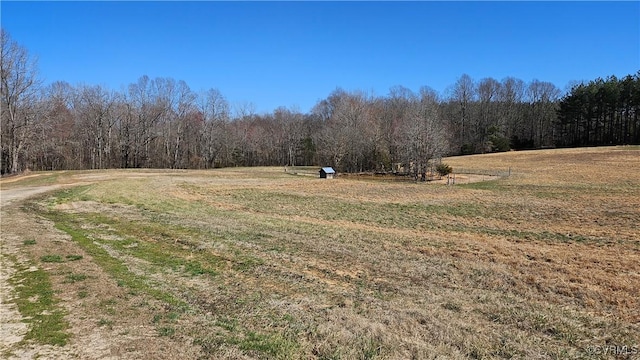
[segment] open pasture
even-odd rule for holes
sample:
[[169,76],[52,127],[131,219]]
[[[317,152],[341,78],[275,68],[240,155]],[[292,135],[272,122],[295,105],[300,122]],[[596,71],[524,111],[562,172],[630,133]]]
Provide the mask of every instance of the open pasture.
[[[546,358],[609,358],[611,345],[626,359],[640,356],[640,151],[636,146],[529,151],[449,158],[444,161],[455,169],[513,169],[510,178],[452,186],[432,183],[386,182],[340,178],[329,180],[286,174],[282,168],[236,168],[205,171],[127,170],[43,173],[0,181],[3,197],[28,189],[53,190],[21,202],[3,204],[2,227],[3,265],[11,268],[12,299],[24,317],[29,307],[24,297],[39,297],[21,290],[16,283],[29,283],[28,267],[40,268],[55,300],[47,312],[65,314],[51,340],[23,330],[23,340],[7,346],[6,357],[25,357],[33,353],[86,358],[113,356],[120,358],[309,359]],[[26,321],[32,330],[39,323]]]

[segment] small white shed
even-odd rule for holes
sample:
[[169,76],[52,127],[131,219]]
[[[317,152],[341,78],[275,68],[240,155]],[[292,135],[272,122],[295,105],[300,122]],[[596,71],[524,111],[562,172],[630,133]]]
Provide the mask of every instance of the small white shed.
[[329,179],[333,179],[336,173],[334,169],[331,167],[324,167],[319,171],[320,175],[320,178]]

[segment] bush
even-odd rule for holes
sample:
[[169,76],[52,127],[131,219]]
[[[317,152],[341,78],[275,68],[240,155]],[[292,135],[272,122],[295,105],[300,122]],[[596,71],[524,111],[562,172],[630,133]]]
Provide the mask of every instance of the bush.
[[494,152],[505,152],[510,150],[510,144],[508,139],[499,135],[491,135],[490,137],[491,147],[491,151]]
[[453,169],[448,165],[444,163],[441,163],[436,166],[436,170],[439,174],[441,176],[445,176],[451,173],[452,173]]

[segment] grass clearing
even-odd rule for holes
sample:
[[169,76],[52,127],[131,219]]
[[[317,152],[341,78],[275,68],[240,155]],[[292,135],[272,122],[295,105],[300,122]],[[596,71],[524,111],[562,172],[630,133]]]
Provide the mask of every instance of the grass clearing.
[[[111,317],[128,305],[144,313],[159,339],[194,344],[204,358],[350,359],[451,357],[456,358],[591,358],[590,349],[608,344],[633,347],[640,343],[640,236],[637,225],[640,220],[640,152],[631,148],[595,148],[503,153],[446,159],[446,163],[455,169],[513,169],[510,178],[454,186],[345,179],[321,180],[305,176],[291,176],[280,168],[229,169],[166,173],[120,176],[88,186],[66,190],[34,200],[26,209],[44,215],[81,247],[85,255],[58,255],[62,262],[93,261],[128,292],[126,296],[100,301],[104,328],[117,326]],[[143,294],[159,303],[130,304],[136,294]],[[93,296],[80,287],[73,295],[81,300]],[[71,281],[81,287],[92,278],[88,277]],[[78,271],[65,275],[64,279],[85,274]]]

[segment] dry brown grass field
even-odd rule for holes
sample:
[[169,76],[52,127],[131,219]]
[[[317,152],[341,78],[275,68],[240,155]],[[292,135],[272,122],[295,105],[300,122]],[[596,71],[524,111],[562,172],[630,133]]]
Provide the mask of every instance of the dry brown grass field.
[[205,171],[127,170],[39,173],[0,180],[2,192],[3,343],[0,355],[9,358],[113,358],[136,359],[177,358],[204,359],[367,359],[504,358],[545,359],[640,358],[640,147],[611,147],[513,152],[450,158],[443,160],[455,169],[481,174],[512,169],[510,178],[450,186],[439,183],[389,182],[349,177],[325,180],[285,173],[282,168],[240,168]]

